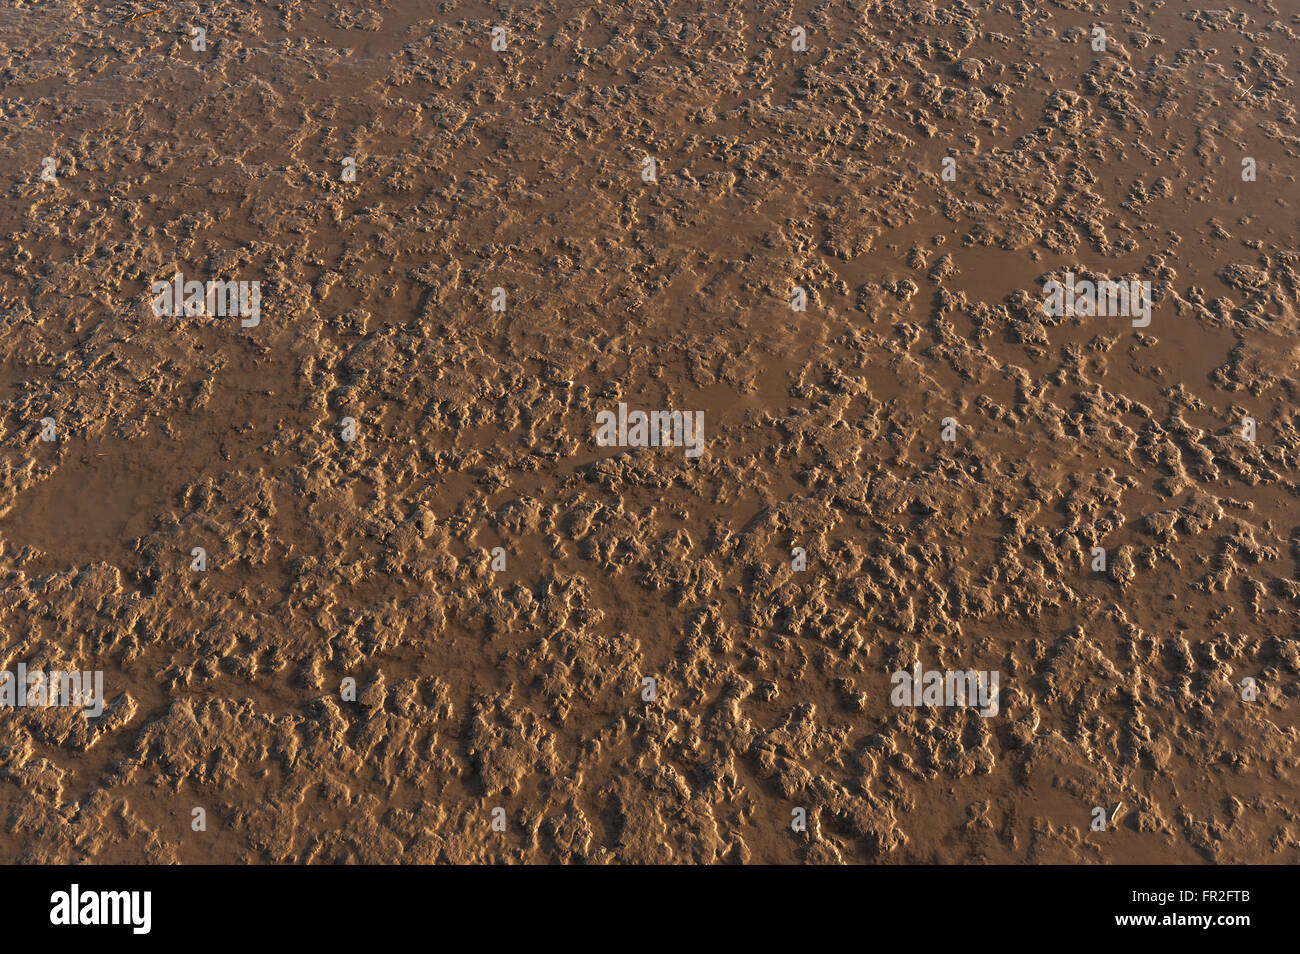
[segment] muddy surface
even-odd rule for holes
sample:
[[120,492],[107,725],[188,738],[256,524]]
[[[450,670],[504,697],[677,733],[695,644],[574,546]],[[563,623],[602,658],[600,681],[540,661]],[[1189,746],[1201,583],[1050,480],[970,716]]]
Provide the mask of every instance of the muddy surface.
[[[1298,223],[1300,11],[1293,2],[926,2],[535,4],[16,0],[0,10],[0,668],[102,670],[104,713],[89,720],[74,706],[0,708],[0,859],[13,862],[886,862],[1300,862],[1300,596]],[[1067,274],[1151,282],[1150,322],[1045,310],[1044,282]],[[921,668],[999,673],[997,714],[961,705],[895,706],[893,675]],[[600,413],[628,409],[703,412],[702,450],[598,441]],[[156,287],[183,279],[260,283],[260,314],[158,314]]]

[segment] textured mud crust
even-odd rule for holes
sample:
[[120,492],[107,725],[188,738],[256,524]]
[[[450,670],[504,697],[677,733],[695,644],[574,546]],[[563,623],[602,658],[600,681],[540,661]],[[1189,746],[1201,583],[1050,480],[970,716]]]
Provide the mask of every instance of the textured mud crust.
[[[0,707],[0,860],[22,862],[809,862],[1300,862],[1300,694],[1299,286],[1296,87],[1300,22],[1294,2],[881,2],[554,3],[9,0],[0,24],[0,667],[103,672],[103,714],[88,719],[77,706]],[[1045,309],[1044,283],[1067,275],[1151,283],[1150,323]],[[923,670],[998,673],[996,714],[967,705],[895,705],[896,673]],[[702,414],[701,446],[605,446],[598,420],[618,407]],[[183,278],[260,283],[260,316],[158,314],[156,287]]]

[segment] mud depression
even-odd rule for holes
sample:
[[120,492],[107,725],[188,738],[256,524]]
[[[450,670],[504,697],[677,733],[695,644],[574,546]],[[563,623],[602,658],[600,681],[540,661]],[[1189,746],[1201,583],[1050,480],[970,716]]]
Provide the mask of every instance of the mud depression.
[[1298,392],[1300,365],[1296,82],[1300,13],[1293,2],[791,3],[47,2],[16,0],[0,12],[0,671],[102,675],[102,695],[0,684],[0,860],[12,862],[886,862],[1300,862]]

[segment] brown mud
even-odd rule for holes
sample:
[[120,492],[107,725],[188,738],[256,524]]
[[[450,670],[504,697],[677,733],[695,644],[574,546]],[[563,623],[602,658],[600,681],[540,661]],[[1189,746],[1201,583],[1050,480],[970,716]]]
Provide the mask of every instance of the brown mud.
[[[95,721],[67,708],[0,709],[0,859],[12,862],[771,862],[1290,863],[1300,862],[1300,483],[1300,277],[1295,89],[1300,17],[1292,3],[920,2],[541,4],[17,0],[0,12],[0,667],[103,669],[108,704]],[[1045,314],[1042,283],[1066,272],[1152,281],[1152,321]],[[925,668],[1000,672],[1001,711],[891,705],[891,675],[919,660]],[[618,405],[704,412],[705,449],[598,447],[596,415]],[[151,284],[184,276],[261,281],[261,319],[155,316]],[[1119,806],[1106,831],[1092,830],[1093,808]]]

